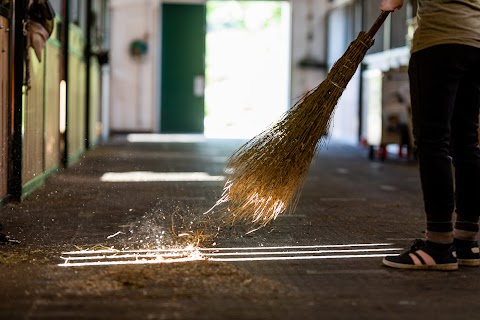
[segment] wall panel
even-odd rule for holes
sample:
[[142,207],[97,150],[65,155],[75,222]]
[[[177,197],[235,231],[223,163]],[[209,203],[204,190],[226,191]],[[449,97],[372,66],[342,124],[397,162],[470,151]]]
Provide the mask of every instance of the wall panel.
[[86,150],[85,141],[86,120],[85,117],[85,96],[86,92],[85,87],[86,65],[83,59],[83,52],[85,44],[85,40],[79,27],[71,25],[69,39],[69,72],[67,84],[68,88],[67,101],[67,139],[68,165],[73,164],[81,155]]
[[[45,64],[39,62],[34,53],[33,49],[29,49],[30,59],[30,89],[24,93],[24,101],[23,126],[24,130],[23,139],[23,168],[22,183],[24,184],[29,182],[43,173],[44,164],[43,151],[44,139],[43,135],[44,129],[44,94],[45,84],[44,80]],[[42,60],[45,60],[44,51]]]
[[60,164],[59,123],[60,125],[60,63],[61,55],[60,44],[54,38],[47,43],[45,63],[46,64],[45,85],[45,151],[45,171],[49,172],[58,168]]
[[90,117],[89,121],[90,125],[90,130],[89,134],[91,146],[93,146],[98,143],[101,132],[100,112],[101,102],[101,71],[100,66],[96,57],[92,57],[90,64],[90,95],[89,99],[90,111]]

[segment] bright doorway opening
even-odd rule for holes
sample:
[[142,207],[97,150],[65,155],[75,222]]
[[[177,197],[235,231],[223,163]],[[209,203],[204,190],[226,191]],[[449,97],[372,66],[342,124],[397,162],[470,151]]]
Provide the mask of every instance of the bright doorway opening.
[[291,22],[290,3],[286,1],[230,1],[208,0],[207,5],[206,67],[205,110],[205,136],[212,138],[234,138],[247,139],[253,137],[278,119],[290,106],[290,38]]

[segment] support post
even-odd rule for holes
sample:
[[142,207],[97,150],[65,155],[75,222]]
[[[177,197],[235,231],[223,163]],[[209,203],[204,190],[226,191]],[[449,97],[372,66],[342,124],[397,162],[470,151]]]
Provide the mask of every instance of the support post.
[[11,74],[10,109],[9,150],[10,158],[9,165],[8,192],[13,201],[20,201],[22,196],[23,158],[23,138],[22,134],[23,128],[23,98],[24,76],[24,65],[26,52],[25,47],[24,22],[26,10],[26,0],[11,1],[11,13],[12,23],[11,21],[10,44],[11,52],[15,54],[10,54],[10,76]]

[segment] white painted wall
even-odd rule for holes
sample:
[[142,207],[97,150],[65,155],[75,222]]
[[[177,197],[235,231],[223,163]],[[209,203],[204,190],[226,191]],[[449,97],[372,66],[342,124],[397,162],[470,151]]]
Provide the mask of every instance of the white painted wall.
[[[351,2],[351,0],[338,0],[334,1],[320,0],[292,0],[292,22],[292,92],[293,104],[305,93],[319,85],[327,77],[327,70],[307,69],[298,67],[298,62],[308,54],[317,60],[326,62],[330,66],[344,54],[348,44],[345,19],[340,10],[333,10]],[[357,72],[342,96],[335,110],[329,135],[334,140],[355,145],[358,141],[358,132],[359,88],[360,82],[359,73]],[[309,26],[307,18],[308,12],[313,12],[314,36],[310,45],[306,39]],[[327,44],[327,15],[330,10],[334,13],[329,26],[331,33],[328,38]],[[326,56],[328,46],[328,62]]]
[[[324,70],[309,68],[302,68],[298,65],[301,60],[308,56],[317,60],[325,62],[325,15],[327,8],[326,0],[292,0],[292,51],[291,55],[292,59],[291,89],[292,105],[299,100],[299,98],[323,81],[326,75]],[[310,44],[307,38],[308,30],[313,27],[313,38]],[[313,13],[313,19],[310,26],[308,18],[309,13]]]
[[[358,68],[357,72],[350,81],[337,104],[330,129],[330,135],[332,140],[339,141],[350,144],[358,144],[359,116],[360,73]],[[344,54],[350,42],[349,35],[350,30],[347,29],[347,15],[345,11],[345,6],[351,2],[346,0],[338,0],[330,4],[331,16],[329,20],[329,28],[330,32],[327,45],[328,49],[328,63],[330,67]],[[353,35],[354,38],[358,35]]]
[[[153,0],[111,0],[110,4],[111,14],[111,49],[110,54],[111,76],[110,83],[111,87],[110,106],[110,130],[115,131],[154,132],[158,126],[157,103],[157,98],[154,92],[158,91],[158,75],[156,71],[159,63],[158,54],[159,29],[158,27],[159,1]],[[140,60],[133,59],[129,53],[129,46],[132,41],[138,38],[147,40],[149,47],[148,54]]]
[[[111,74],[110,131],[147,132],[158,132],[160,120],[159,108],[160,94],[160,71],[161,33],[160,24],[162,3],[204,3],[204,0],[110,0],[111,16],[111,52],[110,56]],[[140,61],[133,59],[129,54],[129,46],[132,40],[146,37],[148,38],[149,50],[148,55]]]

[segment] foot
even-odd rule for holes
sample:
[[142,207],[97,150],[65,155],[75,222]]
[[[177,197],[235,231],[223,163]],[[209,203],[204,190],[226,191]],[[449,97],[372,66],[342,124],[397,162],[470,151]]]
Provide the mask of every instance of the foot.
[[480,266],[480,251],[479,246],[477,241],[470,241],[466,240],[454,239],[453,243],[456,249],[457,255],[458,264],[464,266]]
[[383,264],[389,267],[402,269],[425,270],[433,270],[450,271],[458,269],[458,264],[456,256],[455,247],[452,245],[443,245],[434,243],[429,241],[415,240],[415,241],[411,248],[403,254],[396,256],[388,256],[383,259]]

